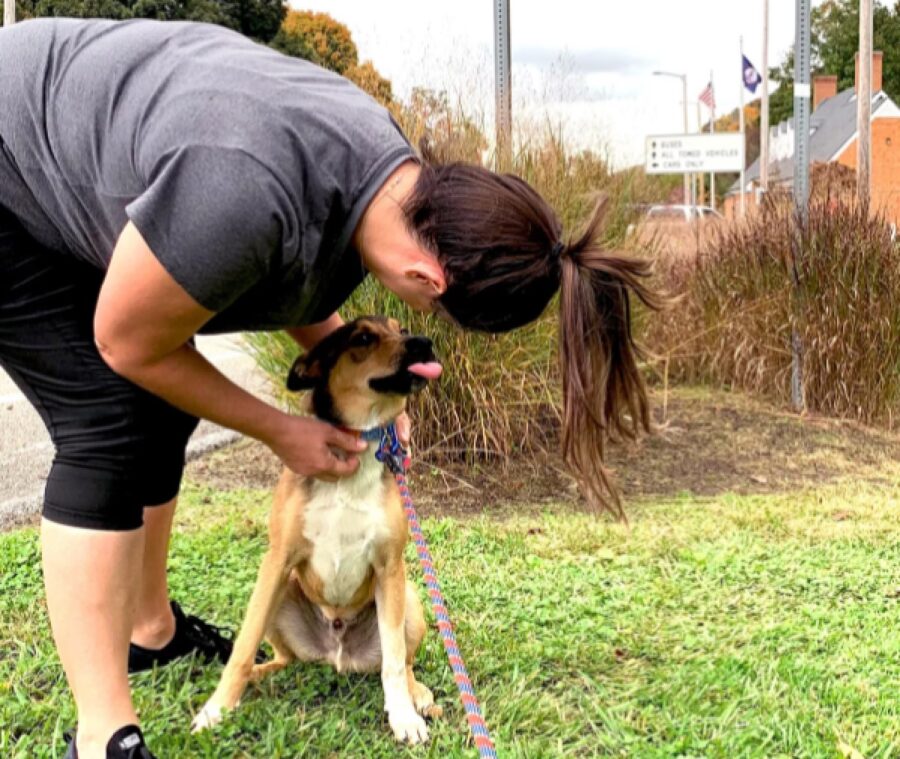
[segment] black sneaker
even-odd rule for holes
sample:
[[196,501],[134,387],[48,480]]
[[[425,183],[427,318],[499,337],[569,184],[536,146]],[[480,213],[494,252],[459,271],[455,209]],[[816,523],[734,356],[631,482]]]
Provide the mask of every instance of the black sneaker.
[[[129,645],[128,670],[130,674],[151,669],[155,666],[164,666],[174,660],[195,652],[208,663],[217,659],[223,663],[227,662],[233,647],[233,633],[208,623],[195,616],[186,616],[177,603],[173,601],[171,607],[175,618],[176,628],[172,640],[161,649],[149,649],[133,644]],[[260,651],[256,658],[258,663],[265,661],[264,655]]]
[[[108,741],[106,749],[106,759],[156,759],[146,746],[142,733],[139,727],[135,725],[128,725],[117,730]],[[76,747],[74,733],[66,733],[67,748],[63,759],[79,759]]]

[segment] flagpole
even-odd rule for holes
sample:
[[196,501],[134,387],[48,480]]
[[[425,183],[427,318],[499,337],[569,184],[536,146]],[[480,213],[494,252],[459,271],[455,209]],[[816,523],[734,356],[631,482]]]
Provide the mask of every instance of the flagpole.
[[[710,119],[710,134],[714,134],[715,130],[715,94],[713,82],[713,72],[711,69],[710,74],[710,90],[711,94]],[[715,172],[710,172],[710,207],[716,211],[716,197],[715,176]]]
[[[698,173],[697,177],[699,184],[699,201],[698,205],[705,206],[705,188],[704,177],[702,173]],[[698,133],[702,133],[702,114],[701,103],[698,99],[697,104],[697,113]]]
[[[744,77],[744,61],[743,36],[740,35],[741,70],[740,93],[739,129],[744,143],[746,145],[745,121],[744,106],[744,90],[745,86]],[[743,218],[746,212],[745,201],[745,160],[742,160],[740,174],[740,216]]]

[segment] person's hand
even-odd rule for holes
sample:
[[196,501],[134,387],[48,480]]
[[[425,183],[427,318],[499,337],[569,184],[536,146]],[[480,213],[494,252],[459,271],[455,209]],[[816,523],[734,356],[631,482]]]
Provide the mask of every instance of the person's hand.
[[407,413],[403,411],[396,419],[395,424],[398,437],[403,446],[408,449],[410,447],[411,431],[411,423]]
[[353,474],[359,466],[358,454],[367,448],[366,442],[331,425],[316,419],[285,414],[282,423],[268,445],[291,471],[304,476],[311,476],[328,482]]

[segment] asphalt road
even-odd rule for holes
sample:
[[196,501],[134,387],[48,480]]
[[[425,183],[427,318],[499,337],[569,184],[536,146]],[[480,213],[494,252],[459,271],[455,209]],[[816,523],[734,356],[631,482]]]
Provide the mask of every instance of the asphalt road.
[[[0,485],[0,528],[25,520],[40,509],[45,478],[49,470],[53,454],[51,442],[38,415],[6,374],[0,369]],[[257,394],[265,394],[265,381],[238,336],[198,337],[198,349],[222,371],[234,381]],[[189,445],[188,456],[192,457],[233,441],[239,436],[235,433],[204,421],[198,428]]]

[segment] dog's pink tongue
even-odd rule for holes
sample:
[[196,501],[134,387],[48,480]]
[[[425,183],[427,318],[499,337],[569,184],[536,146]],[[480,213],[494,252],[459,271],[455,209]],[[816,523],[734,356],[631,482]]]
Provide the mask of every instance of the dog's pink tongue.
[[412,374],[431,380],[437,379],[442,374],[442,368],[441,364],[435,361],[424,363],[415,363],[410,365],[407,369]]

